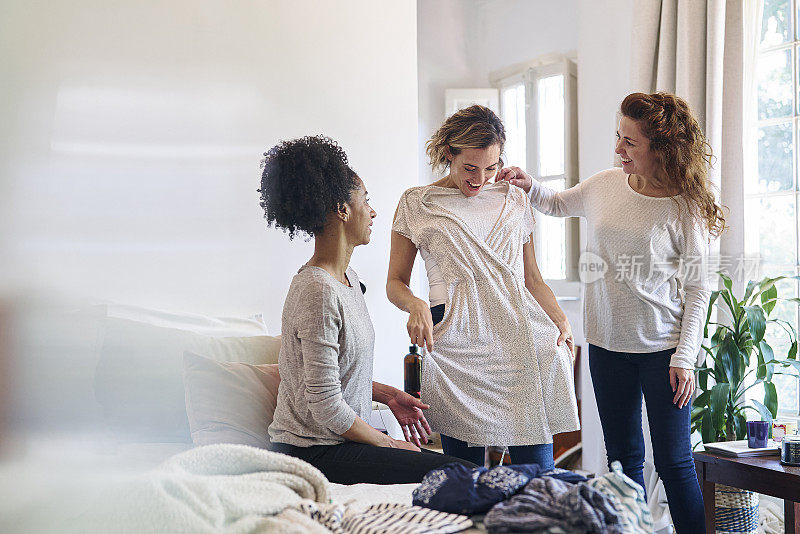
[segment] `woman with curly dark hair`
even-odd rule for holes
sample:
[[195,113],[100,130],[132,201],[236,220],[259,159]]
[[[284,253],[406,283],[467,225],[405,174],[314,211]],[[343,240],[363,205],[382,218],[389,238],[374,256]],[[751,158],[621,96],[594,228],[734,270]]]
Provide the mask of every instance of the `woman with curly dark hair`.
[[364,183],[349,166],[345,152],[332,140],[319,136],[282,142],[265,153],[261,183],[261,202],[268,224],[287,231],[291,240],[298,233],[314,237],[314,254],[293,278],[283,309],[279,370],[281,379],[274,419],[269,429],[273,450],[300,458],[320,469],[330,481],[340,483],[419,483],[428,471],[458,459],[420,450],[414,443],[393,439],[368,425],[372,399],[387,404],[406,433],[423,436],[430,430],[422,410],[429,408],[417,399],[395,388],[372,381],[374,331],[363,295],[363,286],[349,263],[354,247],[369,243],[373,218],[377,215],[369,204]]
[[642,432],[642,395],[646,403],[656,470],[664,483],[672,518],[678,533],[705,532],[703,502],[692,459],[690,437],[691,400],[695,387],[693,370],[701,346],[710,290],[706,272],[709,238],[718,236],[726,226],[721,207],[716,203],[708,177],[710,148],[686,101],[669,93],[632,93],[621,104],[616,149],[623,166],[602,171],[564,192],[549,190],[516,166],[503,170],[500,177],[530,191],[533,205],[544,213],[556,216],[581,216],[587,219],[587,249],[596,263],[607,267],[596,280],[586,280],[584,321],[589,350],[589,362],[609,463],[619,459],[626,474],[643,487],[644,438]]

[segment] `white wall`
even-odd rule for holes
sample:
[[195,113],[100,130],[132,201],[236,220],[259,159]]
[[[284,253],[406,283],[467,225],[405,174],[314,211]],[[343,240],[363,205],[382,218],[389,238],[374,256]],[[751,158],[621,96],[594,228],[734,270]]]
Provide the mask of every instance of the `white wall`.
[[[601,3],[590,0],[578,0],[578,56],[579,160],[580,178],[584,179],[601,170],[611,167],[614,161],[616,113],[623,98],[632,91],[632,18],[633,0],[608,0]],[[588,352],[584,352],[581,373],[581,386],[583,417],[583,469],[595,472],[606,471],[606,460],[601,428],[593,393],[588,365]],[[585,223],[582,224],[582,251],[585,247]]]
[[489,82],[481,77],[474,63],[474,38],[471,34],[471,17],[475,17],[474,0],[417,0],[418,98],[419,174],[418,178],[420,185],[432,182],[432,172],[424,152],[424,144],[445,118],[444,92],[446,88],[477,87],[486,87]]
[[325,2],[308,0],[211,2],[82,0],[44,4],[19,1],[6,2],[0,28],[0,59],[5,83],[0,104],[6,137],[0,178],[3,279],[36,291],[88,296],[173,310],[242,315],[263,312],[271,331],[279,330],[281,306],[292,275],[310,256],[311,244],[266,228],[258,202],[261,153],[280,139],[322,132],[340,141],[354,168],[366,182],[377,216],[371,245],[356,250],[352,263],[368,286],[367,299],[377,332],[375,378],[401,385],[401,358],[407,346],[403,315],[387,302],[384,291],[391,217],[401,192],[417,182],[417,123],[416,3],[364,0]]
[[418,0],[419,127],[420,183],[430,183],[432,175],[424,154],[424,144],[445,118],[444,93],[445,88],[490,88],[489,74],[496,70],[552,53],[566,53],[575,49],[577,44],[577,2],[573,0],[554,2],[546,0]]

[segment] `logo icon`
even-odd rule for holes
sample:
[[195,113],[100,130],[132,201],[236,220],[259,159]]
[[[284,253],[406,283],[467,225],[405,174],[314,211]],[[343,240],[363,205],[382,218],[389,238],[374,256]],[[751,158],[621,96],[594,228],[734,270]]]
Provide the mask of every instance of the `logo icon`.
[[586,251],[581,254],[578,267],[579,271],[579,279],[585,284],[589,284],[597,281],[603,278],[608,269],[608,265],[605,260],[596,254]]

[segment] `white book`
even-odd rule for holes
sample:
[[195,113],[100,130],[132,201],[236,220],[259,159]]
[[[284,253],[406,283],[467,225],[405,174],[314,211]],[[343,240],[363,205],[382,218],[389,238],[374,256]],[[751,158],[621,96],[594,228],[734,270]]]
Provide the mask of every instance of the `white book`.
[[708,452],[716,453],[734,457],[750,457],[755,456],[780,455],[780,444],[770,439],[767,442],[767,446],[762,448],[749,448],[747,440],[720,442],[702,444]]

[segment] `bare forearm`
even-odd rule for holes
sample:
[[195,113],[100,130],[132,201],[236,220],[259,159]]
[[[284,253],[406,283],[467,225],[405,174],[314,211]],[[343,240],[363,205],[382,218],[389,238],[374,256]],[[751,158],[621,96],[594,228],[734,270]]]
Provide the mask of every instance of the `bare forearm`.
[[387,440],[392,439],[371,426],[358,416],[352,425],[342,436],[347,440],[377,446],[387,446]]
[[395,306],[404,311],[410,313],[415,306],[427,306],[427,303],[414,295],[409,286],[399,279],[389,279],[386,288],[388,298]]
[[555,296],[550,287],[542,281],[526,280],[526,286],[529,291],[553,322],[557,325],[561,324],[567,320],[566,315],[558,304]]
[[399,390],[391,386],[374,381],[373,380],[372,387],[372,398],[374,401],[386,404],[392,399]]

